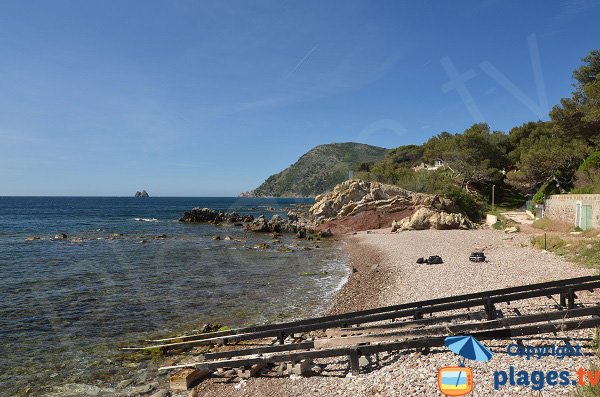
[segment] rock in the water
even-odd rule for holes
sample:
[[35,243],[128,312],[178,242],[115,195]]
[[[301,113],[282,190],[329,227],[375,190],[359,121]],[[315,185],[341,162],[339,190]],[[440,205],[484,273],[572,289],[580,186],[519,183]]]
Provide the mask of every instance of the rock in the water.
[[141,192],[139,191],[136,192],[134,196],[135,197],[139,197],[137,198],[144,197],[149,197],[149,194],[145,191],[147,190],[142,190]]
[[330,229],[324,229],[319,232],[319,236],[322,237],[329,237],[333,236],[333,234]]
[[250,231],[257,232],[268,232],[270,231],[269,227],[269,223],[262,214],[250,224],[249,223],[248,228]]
[[214,235],[210,238],[212,238],[212,240],[221,240],[221,237],[218,235]]
[[298,221],[299,219],[299,215],[294,211],[288,211],[287,215],[289,220],[292,221]]
[[306,231],[302,229],[300,231],[299,229],[296,235],[297,238],[302,239],[306,237]]
[[179,221],[184,222],[188,222],[205,223],[210,222],[214,223],[225,222],[231,223],[250,222],[254,220],[253,215],[247,215],[241,216],[235,212],[231,213],[224,213],[208,208],[195,208],[190,211],[186,211],[183,216]]
[[287,222],[282,219],[280,215],[274,215],[268,223],[269,231],[270,231],[277,233],[285,232],[288,226]]
[[53,240],[64,240],[68,238],[68,236],[67,235],[63,233],[58,233],[60,234],[56,234],[53,238]]

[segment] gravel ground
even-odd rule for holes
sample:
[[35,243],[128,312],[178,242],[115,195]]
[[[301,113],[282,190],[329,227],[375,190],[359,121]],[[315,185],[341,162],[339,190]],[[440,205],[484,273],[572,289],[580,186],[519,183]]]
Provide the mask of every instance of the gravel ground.
[[[530,248],[527,235],[511,234],[490,230],[458,231],[418,231],[393,234],[386,230],[349,236],[346,241],[355,271],[335,299],[330,312],[335,313],[406,302],[593,274],[591,270],[567,262],[552,254]],[[357,376],[348,376],[348,365],[344,358],[318,361],[325,368],[321,376],[281,378],[273,377],[269,374],[237,383],[221,385],[209,380],[196,387],[199,396],[436,396],[441,395],[437,388],[437,372],[440,367],[458,365],[458,356],[445,349],[436,349],[427,354],[407,352],[379,356]],[[515,371],[571,371],[570,380],[576,379],[577,368],[590,369],[600,363],[589,347],[596,333],[593,329],[523,339],[525,346],[563,345],[566,339],[573,345],[583,345],[584,357],[528,359],[506,355],[506,347],[510,341],[492,341],[485,343],[496,354],[489,363],[468,362],[474,373],[474,396],[560,396],[573,394],[574,386],[546,386],[540,391],[533,391],[531,387],[510,385],[497,390],[493,388],[494,372],[514,366]],[[550,310],[555,303],[546,297],[508,306],[502,305],[497,306],[507,315],[515,315],[513,311],[515,307],[524,314]],[[416,265],[416,258],[439,254],[445,262],[440,265]],[[482,249],[489,259],[489,263],[475,264],[468,262],[469,252]],[[598,303],[598,294],[580,293],[580,301],[587,303]]]

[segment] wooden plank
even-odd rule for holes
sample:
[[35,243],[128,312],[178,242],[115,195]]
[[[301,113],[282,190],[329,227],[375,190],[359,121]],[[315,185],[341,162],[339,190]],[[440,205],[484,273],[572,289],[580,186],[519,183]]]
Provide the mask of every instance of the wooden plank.
[[191,388],[195,384],[206,376],[211,372],[207,369],[203,368],[186,368],[172,375],[169,380],[170,388],[175,391],[185,391]]
[[292,344],[250,348],[210,353],[205,353],[200,356],[203,360],[211,360],[223,358],[227,358],[258,354],[263,354],[280,352],[298,350],[309,350],[314,348],[314,343],[310,340],[305,342]]
[[335,315],[317,317],[303,320],[258,326],[238,328],[226,331],[220,331],[190,335],[186,335],[168,338],[149,340],[147,342],[159,343],[180,342],[205,339],[209,339],[253,332],[273,330],[310,324],[317,322],[322,322],[354,318],[354,317],[420,307],[460,301],[521,292],[552,287],[571,285],[587,282],[600,281],[600,276],[585,276],[580,277],[533,284],[459,295],[412,302],[402,304],[346,313]]
[[594,307],[564,311],[548,312],[525,316],[504,318],[502,319],[482,322],[440,326],[414,330],[400,331],[335,338],[315,340],[314,343],[315,349],[320,349],[344,346],[349,346],[386,341],[405,339],[409,337],[431,335],[453,335],[473,331],[490,330],[505,327],[535,323],[551,320],[557,320],[567,318],[574,318],[593,315],[600,315],[600,306],[594,306]]
[[327,336],[333,337],[347,335],[362,333],[371,333],[389,329],[410,329],[421,328],[427,325],[458,321],[481,320],[485,317],[485,311],[479,311],[477,312],[465,313],[453,315],[431,317],[425,319],[394,322],[387,324],[380,324],[376,325],[341,328],[333,328],[326,331]]

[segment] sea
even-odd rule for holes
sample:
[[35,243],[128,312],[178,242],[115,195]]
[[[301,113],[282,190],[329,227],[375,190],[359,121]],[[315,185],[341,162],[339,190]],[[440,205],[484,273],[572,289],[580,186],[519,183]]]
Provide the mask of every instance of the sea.
[[[303,318],[323,312],[349,275],[342,244],[331,239],[316,241],[301,240],[292,235],[282,235],[277,243],[270,234],[253,233],[231,225],[195,224],[177,221],[185,211],[197,206],[257,216],[285,215],[288,209],[300,204],[310,204],[312,199],[119,197],[0,197],[0,396],[62,396],[81,394],[118,395],[119,385],[136,384],[130,379],[133,372],[150,380],[154,375],[155,365],[127,359],[120,347],[140,344],[141,340],[195,332],[208,323],[234,327]],[[66,234],[66,239],[54,239],[58,234]]]

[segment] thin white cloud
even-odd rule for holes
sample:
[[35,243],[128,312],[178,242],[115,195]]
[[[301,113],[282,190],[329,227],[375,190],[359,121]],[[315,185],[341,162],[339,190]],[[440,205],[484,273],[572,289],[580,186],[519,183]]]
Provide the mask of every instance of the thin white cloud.
[[313,52],[318,48],[318,44],[316,44],[313,48],[308,51],[304,56],[295,66],[286,77],[286,79],[291,77],[296,71],[300,69],[303,64],[308,61]]

